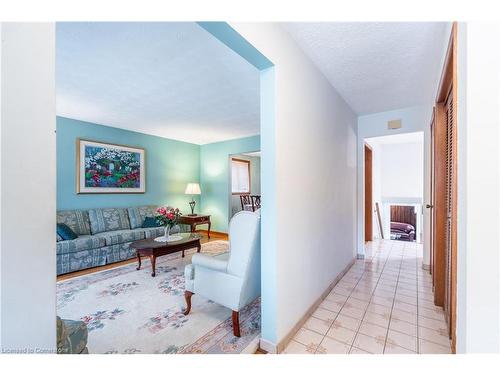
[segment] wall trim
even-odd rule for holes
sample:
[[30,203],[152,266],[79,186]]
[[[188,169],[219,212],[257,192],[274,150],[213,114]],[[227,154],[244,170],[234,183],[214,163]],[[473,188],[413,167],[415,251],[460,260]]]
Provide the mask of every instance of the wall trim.
[[266,351],[269,354],[277,354],[277,345],[269,341],[262,338],[260,338],[260,343],[259,341],[260,348],[262,351]]
[[356,259],[354,257],[345,268],[338,274],[330,285],[326,289],[321,295],[312,305],[284,338],[276,345],[266,341],[262,346],[264,340],[261,339],[261,348],[271,353],[279,354],[283,352],[286,347],[295,335],[311,315],[329,294],[335,286],[340,280],[354,264]]

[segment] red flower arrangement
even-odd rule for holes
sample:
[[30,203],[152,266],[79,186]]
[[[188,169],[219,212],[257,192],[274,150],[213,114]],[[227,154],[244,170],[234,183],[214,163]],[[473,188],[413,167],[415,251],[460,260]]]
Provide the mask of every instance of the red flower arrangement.
[[158,223],[162,226],[165,226],[171,228],[178,223],[179,218],[182,214],[178,208],[164,207],[159,207],[156,211],[156,219]]

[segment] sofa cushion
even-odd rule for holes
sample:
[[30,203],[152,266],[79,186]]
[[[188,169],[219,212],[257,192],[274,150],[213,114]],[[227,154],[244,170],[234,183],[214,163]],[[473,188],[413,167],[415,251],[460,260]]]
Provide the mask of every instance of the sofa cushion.
[[154,217],[149,217],[149,216],[145,218],[142,225],[142,228],[154,228],[158,227],[159,224],[156,218]]
[[145,235],[144,230],[139,228],[140,229],[133,229],[113,231],[102,233],[96,236],[105,239],[106,246],[124,243],[142,239],[144,239]]
[[89,213],[90,225],[92,234],[96,234],[104,232],[122,230],[130,229],[130,225],[128,217],[127,209],[123,208],[99,208],[95,209],[91,209],[87,212]]
[[58,238],[60,237],[63,240],[73,240],[77,238],[78,238],[78,236],[70,227],[63,223],[57,223],[56,229]]
[[164,227],[156,227],[152,228],[143,228],[143,230],[145,234],[145,238],[154,238],[165,235],[164,234]]
[[156,212],[157,206],[153,205],[145,205],[147,206],[132,207],[128,208],[128,213],[130,224],[131,229],[141,228],[144,221],[146,217],[152,217],[156,216]]
[[57,217],[56,222],[65,224],[73,230],[78,236],[83,235],[91,235],[89,216],[87,211],[79,210],[64,210],[57,212]]
[[85,250],[96,249],[102,247],[106,245],[105,239],[103,237],[88,235],[83,235],[73,240],[61,241],[57,242],[56,247],[56,253],[61,254],[72,253]]

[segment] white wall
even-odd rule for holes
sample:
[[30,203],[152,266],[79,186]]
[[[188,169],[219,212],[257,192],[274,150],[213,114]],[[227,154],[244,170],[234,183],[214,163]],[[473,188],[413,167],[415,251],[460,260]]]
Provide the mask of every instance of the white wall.
[[1,105],[1,209],[1,327],[1,344],[3,350],[20,349],[35,350],[56,350],[56,320],[55,297],[56,270],[55,247],[56,173],[55,142],[55,42],[54,23],[2,23]]
[[419,143],[402,143],[400,144],[384,144],[381,148],[381,194],[383,198],[390,198],[394,197],[403,198],[423,198],[423,144]]
[[458,29],[458,132],[458,218],[457,327],[457,351],[463,353],[499,352],[500,348],[500,302],[499,209],[499,186],[498,175],[500,160],[499,150],[500,106],[499,77],[500,55],[500,25],[471,22],[466,25],[460,23]]
[[[262,240],[263,264],[263,304],[262,337],[265,343],[277,344],[286,336],[343,269],[353,260],[355,255],[356,117],[354,113],[324,77],[278,24],[266,23],[231,24],[247,40],[274,63],[275,116],[276,210],[276,247],[268,247],[263,234]],[[266,163],[266,129],[261,129],[262,144],[262,165],[264,170]],[[267,299],[268,295],[275,298]]]
[[[367,138],[409,133],[423,132],[424,136],[423,147],[424,159],[423,157],[424,183],[423,197],[424,203],[429,202],[430,196],[429,171],[430,169],[430,124],[433,105],[431,100],[428,105],[417,106],[390,111],[366,115],[358,117],[358,121],[357,130],[358,134],[357,145],[357,156],[358,160],[357,173],[357,251],[360,255],[365,255],[364,242],[364,141]],[[423,221],[424,237],[424,264],[429,265],[429,224],[430,214],[428,209],[424,209]],[[387,121],[401,118],[402,122],[402,129],[392,130],[387,129]],[[381,200],[383,194],[380,190]]]

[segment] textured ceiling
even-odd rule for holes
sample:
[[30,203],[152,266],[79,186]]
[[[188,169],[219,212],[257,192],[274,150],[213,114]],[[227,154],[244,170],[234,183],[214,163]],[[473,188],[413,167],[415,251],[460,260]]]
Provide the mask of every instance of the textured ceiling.
[[284,25],[286,29],[357,114],[374,113],[426,103],[433,99],[440,62],[447,24],[438,22],[377,23],[365,22],[356,23],[288,23]]
[[194,143],[203,144],[259,134],[259,71],[195,23],[95,23],[57,23],[56,59],[57,115]]

